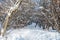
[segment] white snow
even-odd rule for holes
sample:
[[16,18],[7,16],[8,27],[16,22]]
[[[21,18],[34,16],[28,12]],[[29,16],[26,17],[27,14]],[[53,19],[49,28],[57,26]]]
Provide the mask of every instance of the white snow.
[[60,40],[60,34],[57,32],[51,32],[40,30],[36,29],[30,30],[32,29],[14,29],[16,30],[12,30],[7,36],[7,40]]
[[37,24],[33,23],[32,24],[27,26],[27,27],[20,29],[11,29],[8,31],[6,33],[4,37],[0,36],[0,40],[60,40],[60,33],[59,33],[55,31],[56,32],[50,32],[52,31],[48,32],[50,31],[46,31],[39,29],[38,24],[36,28],[35,29],[35,25]]

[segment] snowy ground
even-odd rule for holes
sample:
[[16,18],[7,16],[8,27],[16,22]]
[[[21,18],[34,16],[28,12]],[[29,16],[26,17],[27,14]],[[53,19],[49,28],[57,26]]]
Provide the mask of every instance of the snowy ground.
[[60,40],[60,34],[59,33],[55,31],[56,32],[50,32],[52,31],[48,32],[50,31],[44,31],[40,28],[37,26],[36,28],[34,27],[35,23],[34,23],[30,25],[29,24],[26,28],[20,29],[12,29],[6,32],[6,35],[3,37],[0,36],[0,40]]

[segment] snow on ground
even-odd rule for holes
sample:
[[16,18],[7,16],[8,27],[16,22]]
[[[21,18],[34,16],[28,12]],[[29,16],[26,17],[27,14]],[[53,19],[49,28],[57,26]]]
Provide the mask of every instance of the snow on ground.
[[39,29],[38,25],[36,28],[34,27],[35,23],[34,23],[30,25],[29,24],[26,28],[18,29],[12,29],[6,32],[6,35],[3,37],[0,36],[0,40],[60,40],[60,33],[59,33],[55,31],[56,32],[50,32],[52,31],[48,32],[50,31],[44,31],[40,29]]

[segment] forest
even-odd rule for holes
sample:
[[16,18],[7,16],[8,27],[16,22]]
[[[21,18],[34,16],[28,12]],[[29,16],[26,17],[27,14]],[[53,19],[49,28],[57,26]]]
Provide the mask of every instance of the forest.
[[36,23],[35,27],[37,27],[38,24],[39,28],[43,27],[41,28],[44,30],[48,30],[48,32],[51,27],[53,31],[54,30],[55,30],[60,33],[60,0],[0,0],[0,35],[4,36],[4,34],[5,34],[7,30],[9,30],[13,28],[13,29],[17,29],[20,28],[21,29],[27,26],[27,25],[31,25],[32,23]]

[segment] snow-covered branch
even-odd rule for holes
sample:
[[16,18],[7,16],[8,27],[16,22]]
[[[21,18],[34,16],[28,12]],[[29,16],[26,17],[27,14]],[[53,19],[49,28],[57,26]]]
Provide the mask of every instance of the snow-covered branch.
[[[13,12],[18,9],[19,6],[21,1],[23,0],[17,0],[15,4],[11,7],[10,8],[10,9],[6,11],[7,15],[3,24],[3,28],[4,27],[2,32],[1,33],[2,37],[3,36],[6,30],[8,23],[10,15],[11,17],[12,12]],[[10,0],[11,2],[13,1],[11,0]]]

